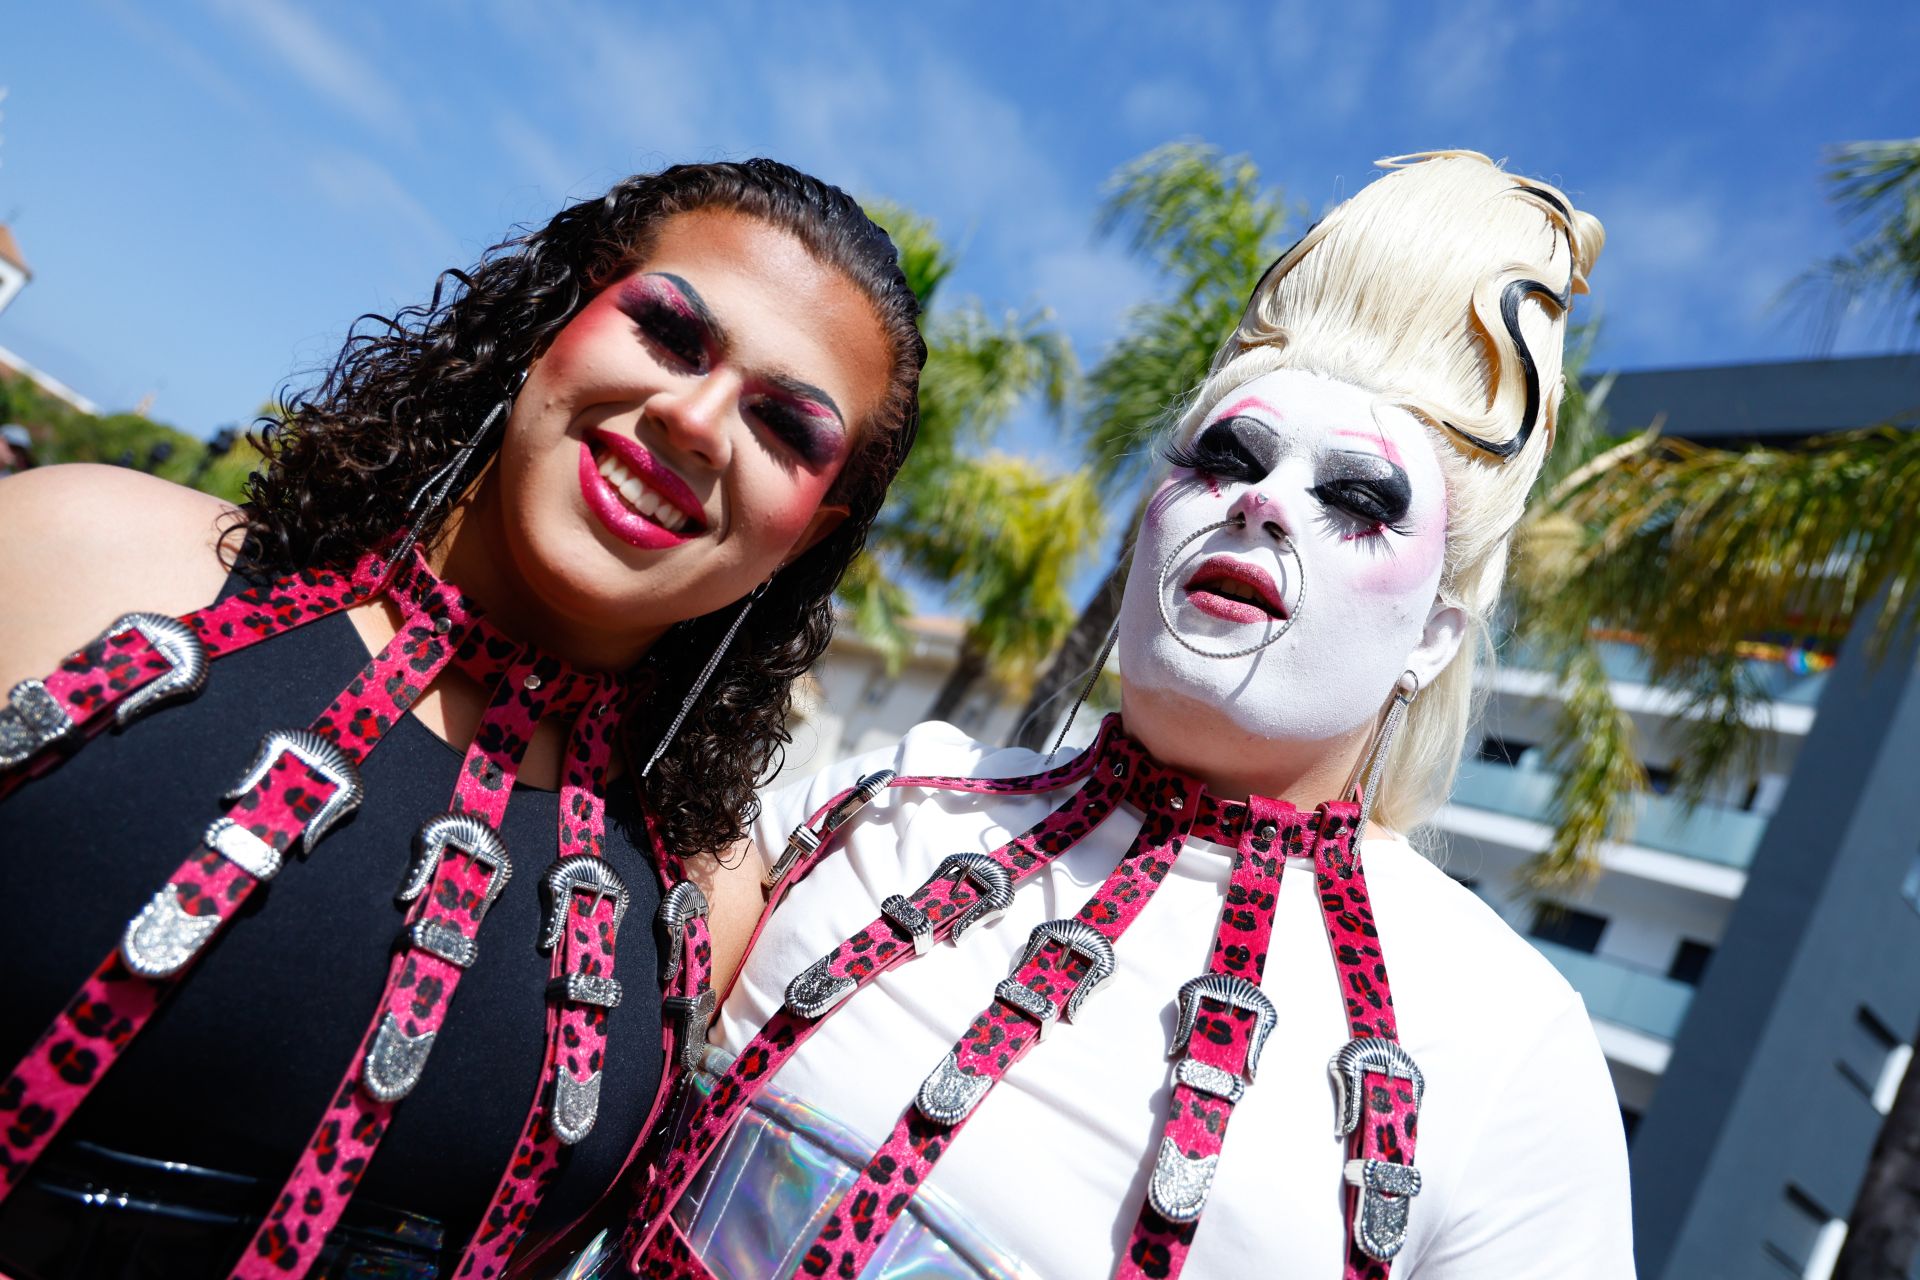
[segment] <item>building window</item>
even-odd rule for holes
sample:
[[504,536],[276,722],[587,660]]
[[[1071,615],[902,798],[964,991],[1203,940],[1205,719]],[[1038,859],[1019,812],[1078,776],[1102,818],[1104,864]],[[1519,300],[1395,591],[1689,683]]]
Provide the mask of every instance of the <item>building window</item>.
[[1763,1249],[1797,1276],[1824,1275],[1829,1274],[1833,1259],[1825,1257],[1825,1268],[1815,1269],[1828,1249],[1823,1247],[1831,1233],[1827,1230],[1833,1219],[1821,1206],[1797,1186],[1788,1184],[1781,1199],[1777,1201],[1766,1230]]
[[1676,781],[1676,771],[1669,767],[1646,765],[1644,769],[1649,791],[1657,795],[1667,795],[1673,791]]
[[883,670],[870,679],[862,693],[862,701],[864,705],[871,707],[877,706],[886,701],[896,687],[897,681]]
[[1537,908],[1529,933],[1535,938],[1589,954],[1594,952],[1608,922],[1607,918],[1546,901]]
[[1689,939],[1682,939],[1667,973],[1668,978],[1693,986],[1698,986],[1714,951],[1712,946]]
[[1883,1113],[1889,1108],[1911,1054],[1907,1045],[1870,1009],[1864,1005],[1857,1008],[1855,1017],[1847,1028],[1836,1065],[1842,1075],[1857,1088]]
[[1510,766],[1517,766],[1523,753],[1533,748],[1533,743],[1489,735],[1483,738],[1476,752],[1476,758],[1482,761]]

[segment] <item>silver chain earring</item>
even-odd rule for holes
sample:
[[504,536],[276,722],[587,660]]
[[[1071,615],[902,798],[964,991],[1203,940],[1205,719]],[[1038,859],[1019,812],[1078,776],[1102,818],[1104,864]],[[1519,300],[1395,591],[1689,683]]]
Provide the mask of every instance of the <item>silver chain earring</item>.
[[769,578],[745,598],[728,629],[690,688],[668,729],[654,749],[639,776],[644,780],[668,748],[731,645],[752,607],[771,587],[773,579]]
[[461,441],[452,457],[432,474],[414,493],[403,512],[412,519],[389,560],[390,567],[400,567],[420,539],[427,522],[443,509],[469,478],[469,470],[475,456],[492,443],[510,412],[515,398],[526,377],[526,371],[521,371],[512,379],[506,392],[492,407],[476,431],[466,441]]
[[1397,681],[1386,711],[1384,720],[1360,766],[1360,811],[1357,828],[1358,838],[1364,839],[1366,826],[1373,808],[1379,782],[1396,736],[1403,724],[1407,711],[1420,691],[1419,677],[1410,669],[1403,672]]
[[1178,544],[1162,564],[1156,584],[1156,600],[1163,626],[1175,641],[1200,656],[1219,659],[1234,659],[1255,653],[1275,643],[1289,631],[1304,604],[1304,561],[1290,537],[1278,533],[1278,546],[1293,557],[1296,581],[1295,600],[1279,628],[1257,643],[1233,651],[1218,651],[1202,648],[1180,634],[1174,624],[1168,604],[1167,584],[1176,564],[1188,546],[1209,534],[1228,527],[1246,528],[1246,517],[1242,514],[1237,514],[1222,521],[1203,527]]
[[1052,755],[1059,751],[1079,711],[1088,699],[1105,667],[1109,656],[1116,642],[1118,633],[1117,620],[1110,629],[1089,675],[1047,754]]

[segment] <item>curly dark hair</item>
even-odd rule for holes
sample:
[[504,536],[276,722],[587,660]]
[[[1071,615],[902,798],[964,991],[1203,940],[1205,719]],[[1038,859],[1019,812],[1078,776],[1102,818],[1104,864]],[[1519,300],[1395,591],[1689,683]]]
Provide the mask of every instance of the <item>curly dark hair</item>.
[[[889,390],[870,421],[856,426],[856,444],[828,499],[850,509],[837,528],[775,576],[667,750],[641,785],[663,841],[683,857],[717,853],[739,839],[757,811],[754,791],[782,760],[793,682],[819,658],[832,635],[832,592],[857,553],[913,438],[917,387],[927,351],[917,327],[919,308],[890,239],[844,191],[773,160],[690,164],[625,179],[600,198],[566,207],[544,226],[494,246],[471,271],[444,271],[427,302],[387,316],[362,315],[317,386],[281,394],[278,417],[256,423],[268,466],[251,479],[235,526],[246,534],[235,568],[258,576],[320,565],[347,567],[406,525],[408,499],[443,465],[572,317],[601,289],[640,265],[667,219],[714,208],[752,216],[795,236],[820,261],[839,270],[869,298],[890,346]],[[647,760],[737,610],[732,606],[678,625],[652,647],[635,676],[642,692],[624,720],[628,761]],[[445,516],[435,510],[421,537],[430,543]]]

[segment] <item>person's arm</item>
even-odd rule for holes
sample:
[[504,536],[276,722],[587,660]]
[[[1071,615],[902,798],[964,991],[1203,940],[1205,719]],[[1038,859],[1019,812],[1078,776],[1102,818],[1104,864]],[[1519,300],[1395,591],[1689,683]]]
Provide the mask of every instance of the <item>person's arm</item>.
[[1583,1006],[1574,998],[1554,1017],[1534,1044],[1517,1047],[1510,1059],[1512,1070],[1484,1120],[1451,1203],[1440,1208],[1447,1218],[1439,1235],[1408,1272],[1408,1280],[1476,1280],[1495,1275],[1507,1280],[1630,1280],[1634,1275],[1627,1156],[1623,1127],[1611,1079]]
[[127,611],[180,615],[206,605],[217,595],[227,573],[217,552],[221,521],[232,509],[217,498],[128,469],[96,465],[69,465],[36,469],[0,479],[0,696],[20,679],[43,675]]

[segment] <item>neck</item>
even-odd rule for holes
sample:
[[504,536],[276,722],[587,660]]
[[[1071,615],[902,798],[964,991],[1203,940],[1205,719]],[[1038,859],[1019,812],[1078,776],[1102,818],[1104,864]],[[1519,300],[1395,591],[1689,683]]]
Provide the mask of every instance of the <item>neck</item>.
[[[1243,801],[1256,794],[1310,811],[1323,802],[1351,798],[1350,784],[1358,762],[1370,744],[1374,726],[1367,725],[1339,738],[1307,742],[1263,738],[1238,726],[1212,706],[1202,706],[1163,690],[1122,686],[1122,718],[1127,731],[1161,763],[1199,779],[1217,799]],[[1371,821],[1365,836],[1378,837],[1388,833]]]
[[620,672],[632,669],[662,633],[658,629],[638,636],[633,631],[607,632],[562,616],[546,604],[522,574],[506,537],[492,468],[461,496],[425,555],[434,573],[458,586],[485,611],[489,620],[510,636],[581,669]]

